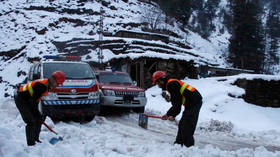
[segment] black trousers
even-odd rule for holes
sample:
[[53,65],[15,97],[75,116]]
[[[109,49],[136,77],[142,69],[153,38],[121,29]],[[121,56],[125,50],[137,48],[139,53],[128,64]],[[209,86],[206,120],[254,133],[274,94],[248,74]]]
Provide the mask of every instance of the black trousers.
[[26,131],[26,135],[27,145],[30,146],[35,145],[35,141],[39,141],[39,135],[40,133],[43,120],[43,118],[40,114],[37,107],[37,104],[30,104],[30,102],[29,101],[24,99],[20,94],[16,94],[14,99],[17,107],[20,113],[23,120],[26,124],[25,131]]
[[181,119],[180,120],[178,127],[178,131],[175,143],[183,145],[187,146],[185,147],[190,147],[194,145],[195,141],[194,140],[194,134],[199,116],[200,109],[202,104],[201,100],[200,102],[195,105],[191,105],[194,106],[194,107],[190,109],[185,109],[185,111],[184,111]]

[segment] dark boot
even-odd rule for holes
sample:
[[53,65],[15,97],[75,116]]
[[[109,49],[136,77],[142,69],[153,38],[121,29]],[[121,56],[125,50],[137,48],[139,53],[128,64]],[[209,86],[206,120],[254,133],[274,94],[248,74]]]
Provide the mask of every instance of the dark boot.
[[38,143],[42,143],[42,141],[38,139],[35,141]]

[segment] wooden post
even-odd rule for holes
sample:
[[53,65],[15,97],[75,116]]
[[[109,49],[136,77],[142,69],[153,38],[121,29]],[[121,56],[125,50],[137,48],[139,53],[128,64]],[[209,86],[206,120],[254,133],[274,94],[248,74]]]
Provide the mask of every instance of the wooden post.
[[144,61],[140,61],[139,66],[140,66],[139,69],[139,73],[140,83],[140,87],[143,87],[144,89],[144,81],[145,77],[144,70]]

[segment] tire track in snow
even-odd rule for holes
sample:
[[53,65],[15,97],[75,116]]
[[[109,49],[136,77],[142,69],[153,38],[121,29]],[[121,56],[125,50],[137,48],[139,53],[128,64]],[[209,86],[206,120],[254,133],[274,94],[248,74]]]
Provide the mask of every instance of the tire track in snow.
[[[117,124],[121,127],[123,127],[122,134],[127,134],[136,138],[140,138],[150,140],[152,139],[160,143],[167,142],[173,144],[177,134],[177,126],[175,122],[165,121],[158,119],[148,118],[148,128],[144,129],[138,126],[138,114],[125,114],[127,115],[111,116],[107,116],[106,119],[111,122]],[[239,149],[243,149],[246,148],[251,149],[255,149],[258,147],[263,147],[270,151],[274,152],[276,151],[280,151],[280,146],[273,145],[264,143],[266,141],[256,141],[248,140],[248,138],[243,138],[236,136],[231,136],[230,134],[222,132],[207,132],[199,130],[196,130],[195,137],[196,143],[195,145],[202,148],[209,144],[222,150],[235,151]],[[135,130],[131,132],[129,130]],[[135,134],[136,131],[138,135]]]

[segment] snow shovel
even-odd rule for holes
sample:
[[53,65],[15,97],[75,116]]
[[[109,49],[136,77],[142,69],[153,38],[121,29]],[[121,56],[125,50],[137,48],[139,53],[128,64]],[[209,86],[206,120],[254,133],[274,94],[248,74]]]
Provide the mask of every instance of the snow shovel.
[[146,129],[147,129],[148,121],[148,117],[154,118],[158,118],[161,119],[161,116],[150,115],[144,114],[139,114],[139,121],[138,125],[143,128]]
[[[54,137],[49,140],[49,143],[53,144],[53,145],[57,143],[58,141],[62,141],[63,139],[60,135],[58,138]],[[55,131],[48,126],[44,121],[43,124],[46,128],[47,128],[52,132],[57,135],[58,135]]]

